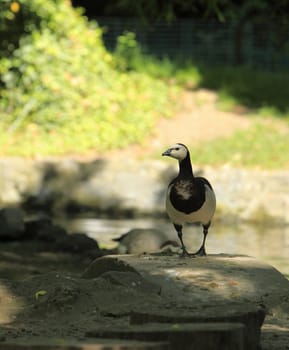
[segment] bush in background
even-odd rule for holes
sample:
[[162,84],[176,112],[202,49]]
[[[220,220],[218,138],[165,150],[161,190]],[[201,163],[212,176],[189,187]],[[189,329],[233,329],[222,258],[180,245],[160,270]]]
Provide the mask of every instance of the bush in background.
[[101,29],[95,24],[89,22],[67,0],[29,0],[9,1],[0,0],[1,7],[5,5],[5,11],[1,12],[1,29],[5,28],[10,49],[1,48],[4,55],[0,60],[1,83],[0,118],[0,127],[4,132],[0,137],[2,153],[25,155],[48,154],[58,154],[72,152],[81,152],[94,148],[100,150],[124,146],[130,143],[141,141],[151,130],[157,117],[167,114],[171,110],[170,89],[165,83],[146,74],[121,69],[122,62],[111,55],[103,46]]

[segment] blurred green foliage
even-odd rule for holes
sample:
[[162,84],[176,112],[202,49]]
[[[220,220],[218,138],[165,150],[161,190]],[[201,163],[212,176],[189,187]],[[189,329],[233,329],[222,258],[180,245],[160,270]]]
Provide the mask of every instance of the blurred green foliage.
[[136,70],[136,67],[139,62],[145,63],[143,61],[145,58],[139,45],[136,40],[135,33],[131,32],[125,32],[117,38],[117,42],[116,47],[114,52],[114,56],[117,60],[118,68],[123,71]]
[[266,71],[247,66],[237,66],[209,65],[197,62],[165,58],[160,59],[151,55],[147,55],[137,52],[129,61],[129,68],[138,72],[150,75],[152,77],[170,82],[183,88],[190,89],[204,88],[218,92],[219,107],[228,110],[234,110],[235,106],[242,105],[262,116],[269,115],[276,117],[281,117],[289,120],[289,101],[288,97],[289,85],[289,71]]
[[[0,137],[1,153],[22,155],[53,154],[64,154],[70,152],[81,152],[91,149],[100,150],[124,146],[131,143],[141,141],[151,130],[157,118],[171,112],[173,89],[162,81],[143,73],[128,70],[125,64],[126,58],[114,57],[104,48],[102,40],[102,31],[96,24],[88,23],[87,19],[66,0],[0,0],[1,12],[1,29],[5,31],[7,40],[5,48],[1,46],[0,71],[1,75],[0,96],[0,127],[2,131]],[[138,50],[133,39],[127,38],[119,46],[119,50],[126,55],[126,48],[132,44],[134,50]]]
[[[98,151],[122,147],[135,142],[141,142],[152,130],[159,116],[172,115],[178,96],[178,87],[192,89],[205,88],[217,91],[221,108],[232,110],[239,105],[248,106],[248,113],[261,117],[281,117],[285,121],[289,119],[288,91],[289,87],[288,73],[260,72],[248,67],[210,67],[191,62],[173,61],[167,58],[159,59],[149,55],[144,55],[133,33],[125,33],[119,37],[115,52],[111,54],[103,46],[101,29],[94,23],[89,23],[79,10],[74,10],[68,0],[0,0],[0,137],[0,155],[16,155],[27,156],[80,153],[92,150]],[[264,168],[288,167],[287,153],[283,151],[288,148],[288,131],[280,132],[280,127],[271,119],[272,124],[262,124],[259,119],[253,128],[238,132],[231,137],[210,142],[192,151],[195,163],[220,164],[226,162],[236,165],[254,166],[258,164]]]

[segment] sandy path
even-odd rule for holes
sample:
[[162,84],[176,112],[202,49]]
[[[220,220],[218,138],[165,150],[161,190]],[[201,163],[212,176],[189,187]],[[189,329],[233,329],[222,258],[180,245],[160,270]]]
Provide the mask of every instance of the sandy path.
[[173,118],[163,118],[159,120],[153,134],[141,145],[132,145],[120,151],[109,152],[109,156],[132,157],[142,158],[153,155],[170,145],[176,142],[181,142],[190,146],[197,145],[210,140],[223,136],[229,136],[236,130],[248,128],[253,122],[250,118],[243,113],[243,109],[240,107],[238,112],[226,112],[217,108],[217,93],[207,90],[201,89],[197,91],[184,91],[181,98],[179,110]]

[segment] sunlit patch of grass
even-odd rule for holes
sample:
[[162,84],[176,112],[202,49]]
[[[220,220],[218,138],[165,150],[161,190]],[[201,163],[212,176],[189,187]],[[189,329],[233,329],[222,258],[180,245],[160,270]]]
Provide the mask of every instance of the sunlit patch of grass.
[[280,117],[282,116],[289,119],[289,108],[288,111],[285,113],[280,113],[276,107],[272,106],[267,106],[265,105],[258,109],[258,114],[263,117],[270,117],[275,116]]
[[201,145],[197,147],[191,147],[191,155],[193,163],[203,165],[218,165],[227,164],[238,167],[261,168],[273,169],[282,168],[289,168],[289,163],[288,150],[289,128],[286,126],[283,131],[278,124],[278,126],[273,123],[263,123],[260,120],[251,127],[247,129],[235,132],[232,136],[225,138],[219,138],[213,141]]
[[212,67],[201,65],[199,67],[201,79],[199,86],[205,88],[214,90],[220,94],[220,103],[225,105],[228,100],[234,105],[234,103],[244,106],[262,114],[265,110],[270,112],[272,116],[282,117],[289,116],[289,104],[288,100],[289,80],[289,72],[275,72],[263,71],[249,67],[237,66],[216,66]]
[[232,96],[225,91],[221,91],[218,96],[217,105],[218,108],[224,111],[233,111],[238,104],[238,101]]

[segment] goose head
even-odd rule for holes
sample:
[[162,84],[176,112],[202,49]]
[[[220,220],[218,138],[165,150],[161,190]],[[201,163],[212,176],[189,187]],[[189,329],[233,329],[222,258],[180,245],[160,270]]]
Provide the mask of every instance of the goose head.
[[166,151],[162,153],[162,156],[168,156],[176,159],[180,161],[184,160],[187,156],[189,152],[187,147],[183,144],[179,143],[176,143],[167,149]]

